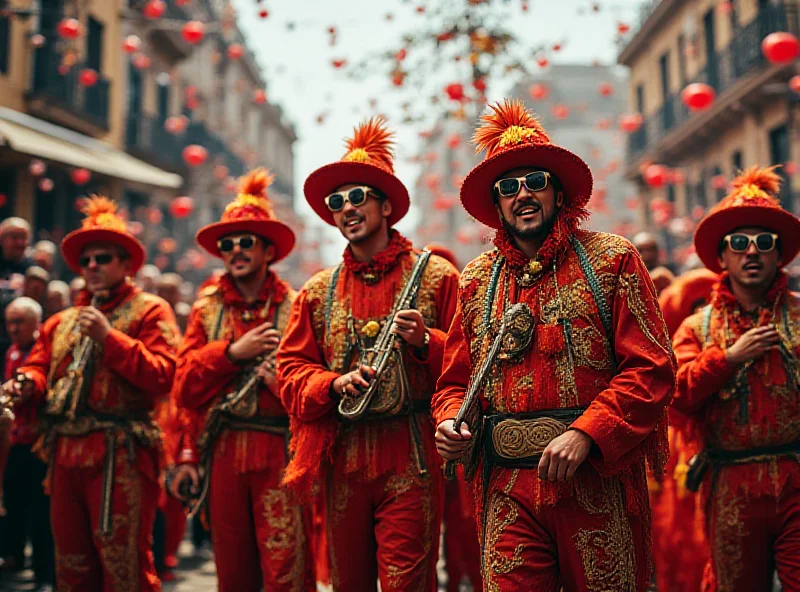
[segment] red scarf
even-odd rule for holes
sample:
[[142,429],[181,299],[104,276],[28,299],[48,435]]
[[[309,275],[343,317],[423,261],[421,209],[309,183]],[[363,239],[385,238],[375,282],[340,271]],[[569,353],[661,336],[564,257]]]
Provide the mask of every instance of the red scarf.
[[240,291],[237,287],[233,278],[230,273],[226,273],[219,278],[217,285],[223,297],[223,302],[225,306],[231,306],[237,308],[251,308],[259,304],[264,304],[271,295],[272,300],[272,304],[276,305],[282,302],[288,292],[285,282],[281,281],[272,270],[268,270],[263,287],[255,302],[247,302]]
[[[110,290],[108,299],[102,302],[97,308],[101,311],[105,313],[109,312],[115,309],[125,301],[130,296],[139,293],[140,289],[130,280],[125,280]],[[87,306],[91,305],[92,295],[88,290],[84,289],[77,294],[74,306]]]
[[583,208],[566,205],[557,215],[555,223],[533,260],[529,259],[518,247],[512,235],[504,228],[497,231],[493,241],[498,250],[505,256],[508,264],[516,276],[521,276],[532,271],[530,265],[531,261],[538,261],[541,265],[541,272],[552,267],[554,261],[557,257],[561,257],[567,253],[569,240],[583,221],[589,216],[589,212]]
[[343,259],[345,267],[355,275],[367,281],[377,281],[397,264],[401,256],[412,251],[412,243],[393,228],[389,230],[390,238],[389,243],[385,249],[377,254],[369,261],[359,261],[355,259],[350,246],[345,249]]

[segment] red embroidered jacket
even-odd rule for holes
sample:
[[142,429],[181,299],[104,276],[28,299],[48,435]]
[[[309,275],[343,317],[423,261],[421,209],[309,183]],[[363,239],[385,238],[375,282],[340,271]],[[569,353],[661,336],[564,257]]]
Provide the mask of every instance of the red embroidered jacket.
[[[131,283],[124,283],[112,292],[110,299],[98,308],[113,320],[111,330],[102,345],[94,344],[95,361],[92,380],[87,401],[87,409],[101,413],[123,417],[133,415],[152,414],[158,400],[170,392],[175,370],[175,348],[178,329],[170,306],[161,298],[141,291]],[[19,371],[27,373],[36,383],[36,401],[43,402],[48,388],[56,383],[65,373],[72,360],[72,353],[81,336],[75,326],[81,306],[90,303],[91,296],[84,291],[78,298],[78,305],[56,314],[47,321],[26,363]],[[66,436],[57,438],[54,461],[66,467],[96,467],[102,464],[105,453],[105,434],[100,431],[81,436]],[[136,455],[136,468],[156,479],[160,460],[158,446]]]
[[[499,232],[495,241],[498,248],[474,259],[462,272],[457,310],[447,338],[444,369],[433,398],[434,419],[438,423],[456,417],[471,377],[484,361],[504,311],[514,302],[528,303],[536,321],[533,342],[520,358],[495,365],[481,397],[483,411],[517,413],[556,408],[587,407],[586,411],[570,426],[591,436],[597,446],[571,482],[556,483],[540,480],[535,470],[519,471],[515,487],[527,490],[534,505],[552,504],[581,487],[598,488],[598,476],[618,475],[625,485],[628,510],[640,514],[646,511],[645,457],[657,471],[663,468],[666,454],[666,408],[674,392],[675,362],[654,289],[645,266],[632,245],[622,237],[578,230],[574,235],[581,244],[597,281],[598,295],[608,307],[613,334],[607,336],[589,279],[582,269],[580,258],[563,233],[556,249],[551,242],[539,276],[505,232]],[[499,480],[491,485],[502,489],[516,471],[499,471]],[[569,320],[573,345],[570,351],[560,319]],[[613,373],[612,354],[618,371]]]
[[[706,446],[727,450],[742,450],[780,445],[800,441],[800,362],[800,296],[788,291],[786,274],[780,273],[766,296],[764,304],[751,314],[741,308],[731,290],[727,274],[723,274],[712,292],[710,308],[702,310],[686,319],[675,334],[674,345],[679,365],[677,387],[673,407],[696,419],[700,426]],[[800,486],[800,469],[795,459],[773,460],[768,463],[752,463],[722,468],[716,487],[727,487],[731,494],[741,493],[754,496],[766,494],[777,495],[787,482]],[[726,352],[748,329],[772,323],[776,326],[785,346],[786,358],[776,349],[744,366],[736,366],[728,362]]]
[[[331,397],[330,388],[335,379],[352,368],[343,368],[353,328],[359,336],[370,321],[383,324],[390,313],[396,296],[402,289],[415,261],[411,244],[396,231],[392,231],[391,241],[387,249],[367,263],[355,261],[348,246],[341,267],[321,272],[307,282],[294,304],[285,336],[278,353],[278,369],[282,399],[290,414],[293,458],[287,470],[286,483],[306,495],[335,456],[343,455],[345,472],[363,470],[370,479],[389,472],[403,473],[412,461],[409,419],[405,416],[373,422],[363,421],[344,426],[337,418],[338,401]],[[432,255],[423,274],[417,305],[430,332],[429,352],[424,360],[414,357],[413,348],[408,348],[407,365],[414,400],[429,401],[441,368],[445,332],[454,314],[458,272],[448,261]],[[433,443],[433,425],[427,418],[421,425],[426,460],[429,470],[439,464]]]
[[[182,463],[198,463],[197,439],[202,432],[208,412],[228,392],[234,388],[242,367],[231,361],[226,354],[228,346],[248,331],[268,321],[273,322],[280,333],[284,331],[295,294],[289,285],[270,272],[261,293],[254,303],[246,302],[228,274],[222,276],[215,286],[210,286],[194,304],[180,350],[173,394],[178,406],[183,409],[181,447],[177,462]],[[236,450],[236,469],[241,472],[261,470],[268,467],[282,470],[286,463],[284,437],[279,435],[262,432],[225,430],[220,436],[217,446],[232,445]],[[285,416],[286,412],[278,396],[261,383],[257,415],[264,416]],[[269,311],[264,310],[269,299]]]

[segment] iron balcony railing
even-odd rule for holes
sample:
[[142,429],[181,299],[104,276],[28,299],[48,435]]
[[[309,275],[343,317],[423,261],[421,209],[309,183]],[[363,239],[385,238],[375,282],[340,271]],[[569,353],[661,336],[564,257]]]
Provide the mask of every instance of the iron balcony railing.
[[126,145],[128,150],[147,159],[172,168],[181,167],[181,151],[185,144],[182,138],[169,133],[164,127],[164,122],[161,118],[138,114],[129,114],[126,123]]
[[[716,53],[712,58],[691,82],[702,82],[710,85],[714,90],[718,98],[744,76],[766,63],[761,48],[762,39],[771,33],[779,31],[787,31],[797,34],[800,30],[797,7],[793,5],[789,6],[780,3],[762,8],[755,19],[738,31],[728,46]],[[648,118],[637,132],[630,134],[628,141],[628,157],[633,159],[674,129],[683,124],[693,115],[682,102],[679,91],[668,96],[658,111]]]
[[59,70],[58,57],[45,46],[36,50],[34,61],[34,70],[29,98],[41,100],[68,111],[82,119],[104,129],[109,128],[109,99],[110,81],[100,73],[94,86],[84,86],[79,82],[80,72],[85,66],[81,64],[76,64],[63,74]]

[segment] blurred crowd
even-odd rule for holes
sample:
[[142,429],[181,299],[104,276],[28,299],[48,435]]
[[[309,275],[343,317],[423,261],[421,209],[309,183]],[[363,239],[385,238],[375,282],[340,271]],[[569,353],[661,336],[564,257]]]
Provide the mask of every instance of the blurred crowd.
[[[0,361],[4,382],[14,377],[27,358],[39,334],[40,327],[51,316],[71,306],[84,284],[83,278],[72,276],[60,260],[60,251],[52,241],[44,240],[32,244],[32,228],[27,220],[11,216],[0,222],[0,312],[4,321],[0,326]],[[54,550],[50,524],[49,501],[43,486],[47,468],[35,451],[38,435],[35,412],[30,416],[23,410],[17,410],[15,421],[0,423],[0,448],[8,447],[4,477],[0,477],[0,569],[7,572],[20,571],[29,567],[33,569],[39,592],[51,591],[54,583]],[[168,581],[177,562],[176,553],[187,524],[178,501],[164,495],[154,532],[154,553],[161,578]],[[143,290],[159,295],[171,305],[183,333],[196,293],[196,287],[176,273],[162,273],[155,265],[146,265],[137,274],[136,281]],[[198,519],[192,526],[192,539],[196,549],[201,549],[209,535]],[[32,553],[29,561],[24,554],[29,542]]]

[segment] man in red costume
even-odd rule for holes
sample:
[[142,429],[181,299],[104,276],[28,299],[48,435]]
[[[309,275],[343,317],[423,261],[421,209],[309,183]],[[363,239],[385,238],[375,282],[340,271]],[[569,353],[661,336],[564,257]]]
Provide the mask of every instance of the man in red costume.
[[[653,550],[657,586],[659,590],[673,590],[677,592],[694,592],[700,590],[703,575],[709,554],[700,510],[697,506],[697,496],[685,488],[685,479],[689,460],[698,450],[697,423],[671,407],[669,411],[669,423],[668,434],[670,449],[670,456],[664,477],[659,482],[653,479],[649,482],[653,521]],[[659,295],[659,302],[669,334],[674,335],[683,320],[707,304],[713,286],[718,280],[718,274],[704,268],[690,271],[680,276]]]
[[[357,127],[343,160],[320,168],[309,176],[303,189],[310,206],[328,224],[335,225],[349,242],[342,264],[312,277],[298,296],[278,356],[281,395],[291,417],[293,458],[287,470],[287,484],[305,498],[320,489],[324,500],[330,575],[334,590],[368,592],[380,582],[382,591],[436,591],[435,573],[442,508],[442,477],[433,442],[433,431],[428,404],[441,368],[444,334],[455,309],[457,272],[446,260],[415,251],[409,241],[392,228],[406,213],[410,204],[407,189],[393,173],[392,136],[379,117]],[[417,297],[394,306],[415,268],[422,273]],[[385,371],[376,378],[371,354],[382,342],[386,347],[375,355],[389,360]],[[373,382],[372,399],[365,403],[364,395]]]
[[797,461],[800,453],[800,362],[800,299],[788,290],[786,274],[780,270],[800,252],[800,219],[779,207],[780,179],[773,169],[752,167],[734,180],[732,193],[711,209],[695,231],[695,248],[708,269],[722,274],[711,294],[710,304],[684,321],[673,340],[679,366],[674,408],[694,418],[701,426],[704,450],[693,460],[687,477],[687,486],[700,487],[712,557],[704,578],[704,590],[735,591],[769,590],[775,568],[785,590],[800,591],[800,468]]
[[[460,193],[463,206],[477,220],[496,229],[495,250],[482,254],[462,271],[457,310],[447,338],[443,373],[433,399],[437,447],[446,460],[462,459],[469,448],[468,474],[480,463],[475,490],[481,532],[484,583],[488,590],[640,591],[647,588],[652,568],[650,553],[650,517],[646,481],[646,460],[656,473],[664,466],[666,451],[666,408],[674,388],[674,359],[649,274],[634,247],[619,236],[578,230],[593,187],[589,167],[576,155],[552,143],[535,117],[517,100],[492,106],[473,140],[487,157],[467,176]],[[466,423],[453,425],[468,388],[477,394]]]
[[81,211],[86,215],[81,227],[64,237],[61,247],[65,262],[86,280],[86,288],[80,292],[76,306],[56,314],[47,321],[25,365],[18,371],[25,379],[8,381],[3,388],[17,396],[29,396],[45,403],[43,448],[49,459],[49,482],[51,518],[56,551],[56,579],[59,592],[107,590],[139,592],[161,590],[150,548],[159,489],[158,480],[161,435],[151,416],[158,399],[168,394],[174,377],[177,327],[168,303],[155,296],[141,292],[130,279],[145,261],[145,248],[127,231],[125,222],[117,215],[115,203],[101,196],[87,199]]
[[227,271],[194,305],[180,351],[173,396],[187,412],[187,429],[177,461],[179,465],[173,492],[179,496],[181,484],[189,480],[199,484],[197,465],[201,465],[207,490],[202,491],[201,506],[208,496],[209,519],[220,591],[301,591],[315,590],[302,509],[281,484],[287,462],[288,416],[278,396],[274,354],[289,317],[294,291],[269,268],[288,255],[295,244],[295,235],[289,227],[276,219],[266,192],[273,177],[260,168],[241,180],[239,196],[227,206],[221,221],[201,228],[196,240],[211,255],[222,259]]

